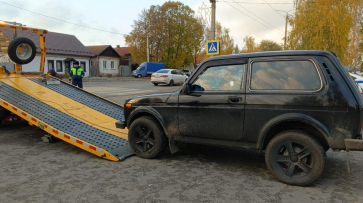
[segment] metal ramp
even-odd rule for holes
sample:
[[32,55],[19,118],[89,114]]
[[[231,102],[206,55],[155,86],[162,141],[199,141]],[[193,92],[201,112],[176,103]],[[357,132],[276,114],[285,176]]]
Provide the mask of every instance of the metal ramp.
[[119,161],[133,154],[128,144],[127,137],[127,130],[116,128],[115,123],[119,120],[124,120],[122,106],[119,105],[78,88],[64,82],[60,82],[60,84],[47,84],[46,79],[40,76],[32,75],[10,74],[12,75],[0,74],[0,106],[1,106],[16,114],[31,124],[40,128],[52,135],[69,143],[94,154],[100,157],[114,161]]

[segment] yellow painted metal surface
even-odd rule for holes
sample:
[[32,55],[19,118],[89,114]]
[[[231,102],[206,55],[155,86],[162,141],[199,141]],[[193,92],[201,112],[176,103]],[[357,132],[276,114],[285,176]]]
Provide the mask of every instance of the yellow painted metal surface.
[[51,90],[45,87],[33,82],[24,76],[20,75],[12,75],[8,76],[4,75],[0,75],[0,80],[8,85],[25,93],[42,102],[64,113],[89,125],[93,127],[124,139],[128,140],[128,131],[125,129],[119,129],[115,127],[115,123],[117,120],[104,114],[100,112],[90,108],[67,97]]

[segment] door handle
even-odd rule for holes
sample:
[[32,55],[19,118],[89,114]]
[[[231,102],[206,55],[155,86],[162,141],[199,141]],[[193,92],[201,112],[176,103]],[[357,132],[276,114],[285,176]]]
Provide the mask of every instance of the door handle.
[[234,96],[229,96],[227,101],[230,103],[234,103],[242,101],[242,97]]

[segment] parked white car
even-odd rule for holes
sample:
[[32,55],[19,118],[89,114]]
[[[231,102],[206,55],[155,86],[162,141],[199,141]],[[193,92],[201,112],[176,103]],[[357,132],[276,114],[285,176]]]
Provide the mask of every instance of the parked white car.
[[359,88],[358,88],[361,93],[363,93],[363,77],[359,75],[351,73],[349,73],[350,75],[353,79]]
[[182,72],[180,70],[174,69],[163,69],[156,72],[151,75],[151,82],[156,86],[159,84],[166,84],[172,86],[175,84],[182,84],[186,81],[188,77]]

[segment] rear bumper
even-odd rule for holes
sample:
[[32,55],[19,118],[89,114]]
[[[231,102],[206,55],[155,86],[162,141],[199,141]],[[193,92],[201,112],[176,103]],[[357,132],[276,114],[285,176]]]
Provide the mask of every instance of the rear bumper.
[[121,121],[119,120],[115,123],[116,127],[116,128],[125,129],[126,128],[126,124],[125,121]]
[[344,140],[345,144],[346,150],[357,151],[363,151],[363,140],[361,139],[346,139]]

